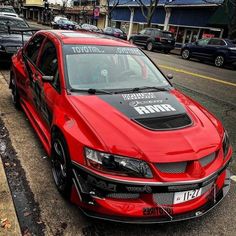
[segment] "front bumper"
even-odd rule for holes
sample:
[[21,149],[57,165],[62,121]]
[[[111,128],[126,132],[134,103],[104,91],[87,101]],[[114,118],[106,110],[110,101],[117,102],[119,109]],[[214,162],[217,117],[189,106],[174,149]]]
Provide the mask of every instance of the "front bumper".
[[[72,191],[71,200],[79,206],[85,214],[91,217],[119,222],[130,223],[161,223],[185,220],[201,216],[216,206],[226,195],[230,188],[230,172],[226,169],[230,161],[228,161],[222,168],[215,173],[202,180],[196,181],[193,183],[185,183],[180,185],[180,183],[152,184],[135,183],[114,181],[94,174],[95,173],[89,171],[84,167],[73,162],[73,181],[74,185]],[[200,189],[200,188],[204,189],[202,195],[196,198],[180,204],[174,204],[170,201],[163,200],[163,197],[167,199],[173,198],[175,192],[188,191],[186,190]],[[112,198],[111,196],[130,196],[139,194],[137,198]],[[161,199],[157,196],[162,196]]]

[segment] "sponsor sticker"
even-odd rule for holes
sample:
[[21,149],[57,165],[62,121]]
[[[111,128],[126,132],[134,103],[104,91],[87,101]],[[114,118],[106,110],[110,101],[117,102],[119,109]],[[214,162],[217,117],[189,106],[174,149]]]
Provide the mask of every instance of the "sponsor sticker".
[[168,104],[158,104],[154,105],[138,106],[134,107],[134,108],[139,115],[144,115],[154,113],[167,112],[176,111],[176,110],[172,105]]
[[122,96],[125,101],[134,100],[150,99],[155,99],[156,97],[157,96],[153,93],[135,93],[131,94],[122,94]]
[[143,208],[143,215],[146,216],[166,216],[168,212],[169,215],[171,215],[173,214],[173,209],[169,207],[162,207],[164,208],[156,207],[152,207],[150,208]]

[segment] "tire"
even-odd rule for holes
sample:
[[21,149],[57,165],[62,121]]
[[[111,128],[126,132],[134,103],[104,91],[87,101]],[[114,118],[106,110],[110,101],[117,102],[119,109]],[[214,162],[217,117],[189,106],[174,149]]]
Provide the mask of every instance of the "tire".
[[217,55],[215,58],[214,63],[216,67],[223,67],[225,62],[225,59],[223,55]]
[[58,190],[63,197],[68,200],[69,200],[71,195],[72,181],[72,177],[71,160],[69,154],[67,145],[65,140],[63,136],[60,132],[55,132],[52,134],[51,153],[52,172],[54,180],[54,181]]
[[134,41],[131,37],[129,40],[130,44],[134,44]]
[[190,59],[190,50],[188,49],[184,49],[181,53],[182,58],[186,60]]
[[170,50],[166,49],[165,49],[162,51],[166,54],[169,54],[170,52]]
[[11,98],[12,96],[12,101],[14,105],[14,106],[17,110],[21,110],[20,97],[16,83],[15,76],[12,74],[11,73],[10,86],[12,95]]
[[148,51],[153,51],[153,43],[151,41],[147,43],[146,47]]

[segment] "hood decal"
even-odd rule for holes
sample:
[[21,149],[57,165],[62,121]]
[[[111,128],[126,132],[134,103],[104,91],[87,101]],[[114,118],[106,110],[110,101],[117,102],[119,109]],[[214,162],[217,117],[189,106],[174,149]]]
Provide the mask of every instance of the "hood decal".
[[187,113],[185,109],[175,97],[175,96],[167,92],[152,92],[148,93],[134,93],[128,94],[106,95],[99,95],[100,98],[111,105],[131,119],[148,118],[171,116],[178,115]]

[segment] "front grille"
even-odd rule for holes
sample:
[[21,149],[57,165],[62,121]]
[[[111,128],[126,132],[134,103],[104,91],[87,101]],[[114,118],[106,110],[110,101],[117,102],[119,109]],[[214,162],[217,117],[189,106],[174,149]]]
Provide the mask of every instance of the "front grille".
[[146,118],[141,118],[135,119],[136,122],[145,127],[150,129],[157,130],[164,130],[181,128],[186,127],[192,124],[192,122],[188,115],[186,114],[179,114],[181,115],[177,115],[165,117]]
[[187,162],[176,162],[172,163],[160,163],[156,164],[156,166],[161,172],[166,173],[174,174],[185,173],[187,164]]
[[[161,205],[172,205],[174,201],[174,194],[176,193],[172,192],[167,192],[169,193],[159,193],[153,194],[153,200],[156,204]],[[213,184],[213,182],[209,184],[203,187],[202,186],[202,191],[201,196],[211,189],[211,188]]]
[[107,198],[122,199],[138,199],[140,196],[140,194],[136,193],[110,193],[106,195]]
[[207,156],[202,158],[199,160],[200,164],[204,167],[211,163],[215,158],[216,157],[216,153],[215,152]]

